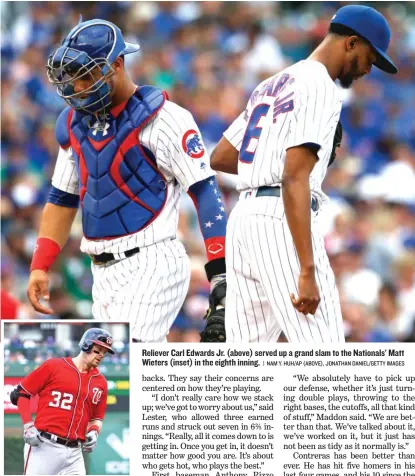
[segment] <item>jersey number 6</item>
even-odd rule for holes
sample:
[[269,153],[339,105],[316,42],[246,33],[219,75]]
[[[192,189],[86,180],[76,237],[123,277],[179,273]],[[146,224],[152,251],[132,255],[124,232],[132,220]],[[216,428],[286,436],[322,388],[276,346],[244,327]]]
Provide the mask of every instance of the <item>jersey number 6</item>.
[[50,407],[59,407],[65,410],[71,410],[71,404],[73,400],[73,395],[68,393],[62,393],[58,391],[52,391],[51,393],[54,398],[55,399],[51,402],[49,404]]
[[260,135],[262,131],[262,127],[261,122],[262,117],[266,116],[270,107],[269,104],[262,103],[257,105],[253,110],[246,129],[242,143],[239,156],[239,161],[250,164],[253,161],[258,144]]
[[[249,164],[253,161],[263,126],[261,123],[261,119],[266,116],[271,106],[265,103],[260,103],[253,110],[246,129],[242,143],[239,156],[239,161]],[[294,108],[294,104],[293,100],[286,101],[294,94],[292,93],[282,98],[277,97],[273,106],[273,122],[275,122],[278,115],[292,111]]]

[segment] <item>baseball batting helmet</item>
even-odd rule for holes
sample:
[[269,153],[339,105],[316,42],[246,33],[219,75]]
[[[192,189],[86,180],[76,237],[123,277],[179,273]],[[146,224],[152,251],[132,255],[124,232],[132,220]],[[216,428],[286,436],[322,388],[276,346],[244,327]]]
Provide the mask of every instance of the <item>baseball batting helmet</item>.
[[92,349],[93,345],[96,344],[106,348],[110,354],[115,354],[111,346],[113,342],[112,335],[107,331],[100,328],[91,328],[86,331],[83,335],[79,343],[79,346],[83,352],[89,353]]
[[[136,44],[125,42],[121,30],[111,22],[99,19],[92,20],[78,23],[65,38],[61,46],[49,56],[47,64],[47,74],[50,82],[57,86],[58,94],[72,107],[85,113],[104,113],[111,106],[111,92],[108,80],[114,73],[112,63],[120,56],[138,51],[140,47]],[[88,87],[80,92],[75,93],[74,82],[82,78],[93,78],[94,82]],[[99,69],[100,75],[95,74]],[[91,74],[94,69],[95,75]]]

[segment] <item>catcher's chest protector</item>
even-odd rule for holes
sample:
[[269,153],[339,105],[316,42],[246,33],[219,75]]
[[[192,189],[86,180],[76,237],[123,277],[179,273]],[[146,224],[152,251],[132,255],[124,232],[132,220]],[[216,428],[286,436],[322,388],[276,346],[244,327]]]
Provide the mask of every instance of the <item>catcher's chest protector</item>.
[[165,98],[162,91],[150,86],[144,86],[139,88],[120,111],[116,108],[106,116],[106,122],[101,124],[92,119],[94,125],[90,126],[91,116],[85,116],[75,111],[70,119],[70,141],[78,169],[80,184],[80,195],[82,210],[83,233],[88,239],[99,239],[112,238],[137,232],[147,226],[160,214],[167,198],[166,182],[164,177],[157,167],[155,156],[138,142],[140,132],[150,120],[154,117],[164,104]]

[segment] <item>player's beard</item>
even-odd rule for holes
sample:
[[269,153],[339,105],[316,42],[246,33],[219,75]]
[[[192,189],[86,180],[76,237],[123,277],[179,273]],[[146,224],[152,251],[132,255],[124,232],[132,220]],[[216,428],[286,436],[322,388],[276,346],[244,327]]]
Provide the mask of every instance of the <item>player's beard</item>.
[[357,75],[358,77],[358,62],[357,57],[353,59],[349,73],[347,73],[342,76],[338,78],[340,82],[341,87],[346,88],[344,89],[350,88],[353,82],[356,78]]
[[102,359],[100,360],[94,358],[92,362],[92,365],[95,369],[95,367],[98,367],[101,362]]
[[90,360],[89,360],[88,364],[90,368],[95,368],[99,366],[102,360],[102,359],[100,360],[95,357],[95,354],[94,357]]

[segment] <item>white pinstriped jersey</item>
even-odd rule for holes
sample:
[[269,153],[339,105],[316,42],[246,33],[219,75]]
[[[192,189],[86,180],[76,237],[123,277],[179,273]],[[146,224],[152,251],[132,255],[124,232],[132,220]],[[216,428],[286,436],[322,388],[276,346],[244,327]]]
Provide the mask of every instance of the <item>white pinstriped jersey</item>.
[[336,86],[322,63],[312,60],[303,60],[287,68],[259,84],[252,94],[245,110],[233,123],[224,134],[228,141],[240,152],[238,166],[238,190],[281,184],[287,148],[313,142],[319,145],[318,160],[310,176],[310,185],[313,195],[319,195],[323,201],[325,197],[320,188],[325,176],[332,148],[334,135],[341,111],[341,100]]
[[[322,299],[314,316],[306,316],[295,309],[290,298],[291,294],[299,295],[299,278],[301,271],[297,252],[284,211],[284,204],[280,197],[262,195],[258,197],[255,193],[241,193],[240,199],[232,211],[228,222],[226,256],[227,272],[226,333],[228,342],[234,343],[276,341],[282,330],[290,343],[339,343],[344,342],[340,302],[335,282],[318,225],[317,212],[311,212],[311,238],[316,268],[315,274]],[[224,135],[239,152],[238,171],[239,182],[238,189],[242,191],[263,186],[275,186],[281,183],[286,159],[287,148],[310,143],[319,145],[318,160],[313,169],[310,178],[311,193],[318,199],[320,207],[326,198],[321,189],[330,158],[335,131],[341,110],[341,103],[336,86],[321,63],[311,60],[305,60],[291,66],[260,84],[252,94],[245,111],[235,121]]]
[[[140,143],[151,151],[156,159],[157,165],[167,179],[168,198],[165,205],[159,216],[145,229],[131,235],[109,240],[89,240],[83,236],[81,247],[81,251],[91,254],[112,253],[120,253],[136,247],[144,247],[176,235],[178,223],[179,209],[179,203],[182,189],[187,191],[189,187],[195,183],[215,175],[209,164],[209,157],[204,146],[203,155],[194,160],[186,153],[182,145],[183,136],[190,130],[197,131],[202,142],[201,134],[190,112],[172,102],[166,100],[164,106],[157,114],[142,130],[139,137]],[[51,184],[62,191],[74,194],[79,194],[79,180],[77,167],[70,148],[66,150],[60,148]]]

